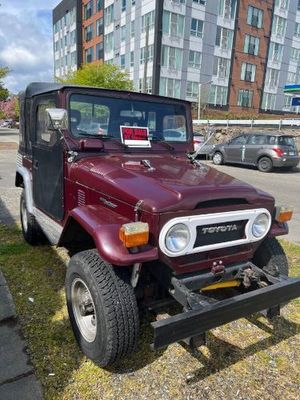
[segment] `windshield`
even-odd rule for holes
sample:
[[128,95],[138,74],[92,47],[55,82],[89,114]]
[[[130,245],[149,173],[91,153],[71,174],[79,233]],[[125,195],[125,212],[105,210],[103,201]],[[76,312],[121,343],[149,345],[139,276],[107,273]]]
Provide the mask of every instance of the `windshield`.
[[121,140],[121,127],[143,127],[148,134],[150,141],[159,141],[182,142],[187,141],[187,131],[186,110],[184,105],[170,104],[148,101],[141,101],[126,99],[120,99],[90,95],[80,94],[72,94],[70,98],[70,127],[73,137],[94,136],[113,138]]

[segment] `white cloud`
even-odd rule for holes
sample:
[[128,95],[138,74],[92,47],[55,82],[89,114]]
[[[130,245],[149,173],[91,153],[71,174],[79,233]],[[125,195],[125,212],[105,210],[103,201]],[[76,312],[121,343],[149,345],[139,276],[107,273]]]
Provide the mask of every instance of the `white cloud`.
[[8,66],[11,71],[9,75],[4,81],[6,86],[11,92],[16,93],[24,89],[27,84],[33,81],[53,81],[53,55],[52,32],[52,10],[61,0],[49,0],[45,1],[35,0],[2,0],[0,8],[0,65]]

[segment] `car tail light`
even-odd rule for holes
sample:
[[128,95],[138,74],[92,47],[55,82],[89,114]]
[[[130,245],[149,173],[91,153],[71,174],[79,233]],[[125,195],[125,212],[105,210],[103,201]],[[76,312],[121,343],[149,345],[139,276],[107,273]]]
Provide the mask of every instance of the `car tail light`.
[[119,233],[119,237],[125,246],[125,247],[130,248],[147,244],[149,239],[149,228],[148,223],[138,222],[134,222],[132,223],[128,223],[121,226]]
[[278,158],[282,157],[284,155],[284,151],[282,149],[276,148],[271,149],[275,152]]

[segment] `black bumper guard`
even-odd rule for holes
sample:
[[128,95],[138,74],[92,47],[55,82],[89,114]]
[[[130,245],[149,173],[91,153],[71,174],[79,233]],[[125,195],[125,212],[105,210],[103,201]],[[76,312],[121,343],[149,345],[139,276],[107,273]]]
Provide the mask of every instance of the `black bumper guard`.
[[[217,301],[198,294],[192,293],[195,297],[190,309],[180,314],[175,315],[162,320],[156,321],[151,324],[154,330],[154,341],[152,345],[153,350],[165,347],[172,343],[203,335],[206,331],[249,315],[266,310],[268,315],[275,314],[279,314],[280,310],[279,304],[287,302],[300,296],[300,278],[288,278],[284,277],[276,278],[272,277],[271,284],[265,288],[260,288],[223,300]],[[190,290],[180,282],[180,292],[184,292],[191,294]],[[175,278],[176,282],[178,286],[178,280]]]

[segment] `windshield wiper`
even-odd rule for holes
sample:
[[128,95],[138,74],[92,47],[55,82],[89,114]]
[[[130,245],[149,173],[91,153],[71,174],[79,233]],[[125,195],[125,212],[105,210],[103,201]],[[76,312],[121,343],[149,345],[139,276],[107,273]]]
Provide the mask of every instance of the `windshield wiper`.
[[161,139],[156,136],[152,136],[150,140],[157,143],[164,145],[164,147],[168,148],[170,150],[174,151],[175,149],[174,147],[167,142]]

